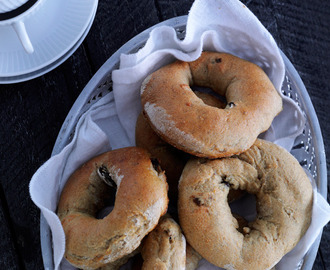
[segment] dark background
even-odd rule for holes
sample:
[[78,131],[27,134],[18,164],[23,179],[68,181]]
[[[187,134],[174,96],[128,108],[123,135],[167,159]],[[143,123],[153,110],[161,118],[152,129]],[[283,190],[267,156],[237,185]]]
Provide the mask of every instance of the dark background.
[[[127,41],[144,30],[162,21],[176,16],[187,15],[193,1],[189,0],[174,1],[158,0],[123,1],[117,0],[100,0],[95,20],[91,29],[84,42],[70,58],[56,69],[43,76],[26,82],[8,85],[0,85],[0,230],[1,237],[0,246],[0,269],[43,269],[40,244],[39,227],[40,211],[32,202],[29,196],[29,182],[34,173],[50,156],[58,133],[65,118],[74,102],[88,81],[107,59]],[[275,38],[280,48],[293,64],[304,82],[316,111],[321,127],[327,156],[330,157],[330,126],[327,122],[330,111],[329,91],[330,35],[329,31],[330,1],[324,0],[313,1],[309,0],[246,0],[242,3],[248,6]],[[328,224],[324,230],[320,246],[313,269],[330,269],[330,228]],[[329,176],[329,161],[326,162]]]

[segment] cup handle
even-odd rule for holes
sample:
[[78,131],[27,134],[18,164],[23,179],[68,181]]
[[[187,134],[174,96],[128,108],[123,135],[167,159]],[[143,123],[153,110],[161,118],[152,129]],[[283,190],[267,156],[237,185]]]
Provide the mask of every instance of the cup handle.
[[12,24],[12,25],[20,40],[26,52],[30,54],[34,52],[34,49],[31,42],[26,30],[24,23],[21,21],[19,21]]

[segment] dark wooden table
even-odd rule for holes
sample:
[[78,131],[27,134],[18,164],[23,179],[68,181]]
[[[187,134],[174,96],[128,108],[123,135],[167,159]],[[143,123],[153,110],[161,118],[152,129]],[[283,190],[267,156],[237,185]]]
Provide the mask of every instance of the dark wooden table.
[[[40,247],[39,224],[40,213],[29,197],[29,182],[35,171],[50,157],[57,135],[66,116],[74,102],[86,84],[105,61],[122,45],[140,32],[157,23],[173,17],[187,14],[194,0],[171,1],[167,0],[125,0],[100,0],[95,20],[89,33],[83,43],[71,57],[61,65],[44,76],[25,82],[7,85],[0,85],[0,230],[1,237],[0,246],[0,269],[42,269],[43,265]],[[330,110],[329,84],[330,42],[330,1],[324,0],[242,0],[261,21],[274,37],[279,46],[296,68],[308,91],[316,111],[322,131],[327,156],[330,157],[330,127],[328,123]],[[330,269],[330,225],[324,229],[320,246],[313,269]],[[330,172],[329,161],[327,161],[328,177]]]

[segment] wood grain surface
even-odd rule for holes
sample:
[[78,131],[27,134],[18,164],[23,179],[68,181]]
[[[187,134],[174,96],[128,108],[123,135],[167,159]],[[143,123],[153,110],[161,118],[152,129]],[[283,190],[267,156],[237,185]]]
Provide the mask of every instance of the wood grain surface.
[[[166,0],[100,0],[94,22],[89,33],[83,43],[71,57],[58,67],[41,77],[25,82],[0,86],[0,232],[2,241],[0,241],[0,269],[43,269],[41,252],[39,223],[40,211],[32,202],[29,196],[29,183],[33,174],[43,163],[49,159],[58,133],[65,118],[74,102],[86,84],[106,60],[126,42],[136,35],[159,22],[181,15],[187,15],[193,1],[189,0],[172,1]],[[244,0],[243,2],[261,21],[274,37],[279,46],[295,67],[302,79],[310,96],[319,120],[324,140],[326,155],[330,158],[330,128],[328,124],[330,109],[329,87],[330,39],[330,1],[318,0]],[[313,269],[320,270],[330,269],[330,227],[328,224],[324,229],[320,246]],[[330,168],[327,159],[328,179]]]

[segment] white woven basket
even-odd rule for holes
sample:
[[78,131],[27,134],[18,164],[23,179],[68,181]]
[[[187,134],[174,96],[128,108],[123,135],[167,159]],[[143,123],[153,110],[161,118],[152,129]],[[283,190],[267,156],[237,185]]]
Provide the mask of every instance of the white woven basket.
[[[287,57],[282,53],[286,69],[286,74],[282,89],[283,94],[289,97],[297,103],[305,114],[306,119],[306,123],[304,131],[295,141],[294,146],[291,152],[298,160],[303,167],[308,170],[316,182],[317,188],[323,197],[327,198],[327,177],[325,155],[323,140],[318,120],[310,98],[306,89],[299,75]],[[78,121],[82,114],[89,110],[92,105],[112,90],[112,81],[111,74],[112,70],[119,68],[119,58],[122,53],[128,54],[137,52],[146,42],[152,29],[162,25],[172,26],[176,31],[179,39],[183,39],[185,35],[187,16],[181,16],[165,21],[154,26],[139,34],[124,45],[108,59],[92,78],[83,90],[77,99],[66,118],[60,131],[53,149],[52,155],[56,155],[72,140],[75,128]],[[40,223],[41,243],[42,255],[45,269],[54,269],[53,262],[52,242],[50,230],[48,224],[41,213]],[[311,270],[315,259],[321,238],[321,232],[301,263],[300,269],[307,270]]]

